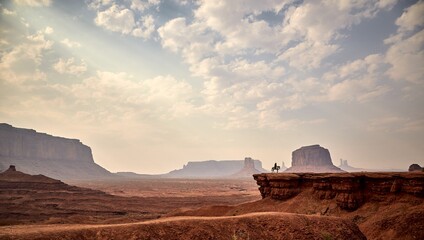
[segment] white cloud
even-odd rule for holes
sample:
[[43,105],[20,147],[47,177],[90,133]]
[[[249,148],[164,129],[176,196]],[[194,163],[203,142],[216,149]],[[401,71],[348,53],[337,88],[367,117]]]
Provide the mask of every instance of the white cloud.
[[54,30],[52,27],[48,26],[47,26],[44,31],[45,34],[51,34],[55,31]]
[[81,47],[81,44],[79,42],[68,40],[70,39],[66,38],[62,40],[61,43],[68,47],[68,48]]
[[424,44],[424,30],[421,31],[408,38],[399,41],[390,46],[387,52],[386,57],[386,61],[392,66],[387,72],[390,77],[397,80],[405,80],[410,82],[419,83],[424,83],[424,69],[422,65],[424,61],[424,52],[423,48]]
[[[385,39],[385,43],[390,46],[386,54],[386,62],[392,66],[386,73],[393,79],[409,81],[415,83],[424,83],[424,70],[421,63],[424,62],[424,31],[421,26],[424,26],[424,1],[420,1],[405,10],[403,14],[395,21],[398,26],[397,34]],[[418,32],[415,32],[416,29],[421,29]]]
[[200,7],[195,11],[196,23],[200,23],[220,34],[223,39],[218,45],[221,52],[233,53],[241,50],[245,48],[259,49],[263,51],[276,51],[282,43],[286,43],[287,36],[283,37],[280,27],[271,27],[266,21],[258,19],[256,16],[263,12],[279,12],[289,1],[278,1],[270,0],[258,2],[259,1],[222,1],[217,4],[216,1],[200,1]]
[[155,26],[153,17],[150,15],[145,15],[147,16],[143,16],[137,23],[137,27],[132,31],[132,35],[138,37],[140,37],[145,39],[149,39],[154,31],[155,30]]
[[290,66],[300,69],[312,69],[320,67],[323,60],[329,56],[335,53],[339,48],[337,45],[333,45],[325,44],[318,42],[310,42],[306,41],[299,44],[294,47],[288,49],[281,54],[278,59],[279,61],[284,60],[288,62]]
[[83,73],[87,71],[87,67],[83,60],[80,65],[75,64],[74,61],[75,61],[74,58],[70,58],[66,60],[61,58],[53,65],[53,67],[58,73],[65,74],[80,75]]
[[131,33],[135,25],[134,16],[132,11],[123,7],[114,4],[107,9],[103,11],[99,11],[95,19],[95,24],[111,31],[118,32],[123,34],[127,34]]
[[142,16],[137,20],[136,16],[132,10],[127,8],[124,6],[117,5],[113,2],[112,5],[106,9],[98,11],[95,20],[95,24],[108,30],[121,33],[143,38],[148,40],[152,35],[155,29],[154,19],[152,15],[146,15]]
[[45,50],[51,49],[54,41],[46,40],[44,33],[40,31],[35,34],[28,36],[24,42],[15,46],[9,51],[4,54],[1,58],[0,65],[0,79],[10,82],[19,83],[26,81],[39,80],[44,80],[46,77],[45,73],[39,70],[38,68],[41,63],[43,58],[43,54]]
[[399,31],[411,31],[417,28],[418,27],[423,27],[424,25],[424,1],[420,1],[405,10],[403,14],[396,20],[396,25],[400,26],[399,27]]
[[214,42],[216,38],[216,35],[207,30],[206,26],[200,24],[196,24],[186,25],[186,18],[176,18],[169,21],[158,29],[159,36],[161,37],[161,42],[163,47],[171,50],[175,52],[181,52],[185,59],[189,63],[193,65],[191,66],[198,64],[204,57],[213,55]]
[[362,59],[358,59],[339,66],[335,66],[332,70],[324,74],[323,79],[330,83],[325,90],[326,94],[323,98],[324,101],[333,101],[350,102],[354,101],[361,102],[366,102],[383,95],[391,90],[387,82],[382,80],[385,67],[384,62],[384,57],[379,54],[371,54]]
[[34,7],[45,6],[49,6],[51,4],[51,0],[15,0],[13,1],[19,5],[25,5]]
[[143,12],[148,9],[152,7],[153,6],[158,6],[160,2],[160,0],[132,0],[131,3],[131,9],[141,11],[139,12]]
[[[192,75],[204,78],[204,88],[202,92],[206,105],[202,108],[207,114],[224,116],[234,126],[258,126],[259,119],[245,114],[234,114],[235,109],[264,116],[272,115],[274,120],[286,123],[281,112],[298,109],[311,104],[332,101],[352,101],[365,102],[384,94],[391,89],[377,80],[381,70],[382,56],[372,56],[351,62],[349,66],[342,66],[344,71],[333,70],[325,74],[325,79],[333,75],[331,82],[308,77],[310,70],[322,68],[327,58],[338,52],[341,47],[336,43],[342,36],[340,32],[360,23],[363,19],[375,17],[380,10],[392,8],[397,1],[308,1],[288,7],[289,1],[224,1],[220,2],[203,0],[198,2],[198,7],[194,12],[194,18],[191,22],[181,17],[170,20],[158,29],[163,47],[180,54],[189,65]],[[272,24],[261,18],[261,14],[277,14],[281,21]],[[267,54],[267,60],[261,60],[261,54]],[[295,76],[300,70],[302,77]],[[271,126],[264,122],[261,126]],[[286,70],[286,63],[290,68]]]
[[88,6],[89,8],[94,10],[98,10],[103,7],[106,6],[108,6],[115,2],[112,0],[90,0],[92,1],[87,1]]

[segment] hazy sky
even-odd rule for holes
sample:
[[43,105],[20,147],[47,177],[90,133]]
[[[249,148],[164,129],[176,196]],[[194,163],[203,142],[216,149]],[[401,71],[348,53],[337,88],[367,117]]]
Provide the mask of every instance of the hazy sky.
[[262,160],[265,168],[271,168],[274,162],[290,164],[292,151],[304,145],[319,144],[329,149],[335,165],[342,157],[355,167],[405,169],[412,163],[424,164],[424,1],[368,0],[286,1],[260,0],[180,0],[102,0],[86,1],[22,0],[10,1],[0,0],[0,122],[68,138],[77,138],[92,148],[95,161],[111,171],[133,171],[141,173],[163,173],[180,167],[188,161],[216,159],[242,159],[247,156]]

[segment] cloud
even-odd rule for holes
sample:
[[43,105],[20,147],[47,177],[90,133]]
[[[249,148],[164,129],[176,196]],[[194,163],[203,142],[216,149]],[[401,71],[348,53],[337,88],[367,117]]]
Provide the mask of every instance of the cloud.
[[331,83],[324,91],[328,94],[322,99],[325,101],[333,101],[350,102],[354,101],[361,102],[367,102],[375,98],[385,94],[391,90],[387,82],[382,81],[384,74],[385,65],[383,56],[379,54],[371,54],[362,59],[358,59],[344,64],[333,67],[333,69],[325,73],[324,74],[323,79]]
[[82,61],[83,62],[79,65],[75,64],[74,62],[74,58],[70,58],[66,60],[61,58],[53,65],[53,67],[58,73],[65,74],[80,75],[85,72],[87,71],[87,67],[85,63]]
[[413,5],[406,9],[403,13],[396,21],[396,25],[400,26],[399,27],[398,31],[402,32],[405,31],[412,31],[418,27],[423,27],[424,25],[424,1],[418,1],[417,3]]
[[284,60],[288,62],[290,66],[300,69],[312,69],[320,67],[323,60],[336,52],[340,47],[336,45],[324,44],[317,42],[308,42],[306,41],[299,44],[294,47],[290,48],[285,51],[278,57],[278,61]]
[[150,15],[146,15],[142,16],[137,20],[135,15],[133,11],[129,9],[124,6],[117,5],[113,3],[111,6],[104,10],[98,11],[95,20],[94,20],[96,25],[104,28],[111,31],[142,38],[149,39],[153,33],[155,29],[154,18]]
[[0,79],[10,82],[19,83],[26,81],[31,81],[44,80],[46,77],[45,73],[38,69],[38,68],[42,61],[44,55],[43,54],[45,50],[52,49],[53,41],[45,39],[45,35],[41,30],[36,33],[27,37],[24,42],[15,46],[1,57],[0,64]]
[[[338,43],[345,31],[367,19],[375,17],[379,11],[391,9],[397,1],[305,1],[301,4],[294,4],[290,1],[219,1],[199,1],[192,20],[181,17],[170,20],[157,29],[163,47],[181,55],[188,65],[192,75],[204,79],[204,88],[202,92],[205,102],[203,110],[206,114],[223,116],[233,127],[277,126],[276,122],[280,121],[286,126],[285,112],[300,109],[308,105],[334,101],[344,101],[367,102],[388,92],[392,89],[381,82],[383,56],[372,56],[337,66],[344,69],[340,72],[337,68],[326,72],[322,68],[328,58],[337,53],[341,47]],[[333,79],[326,82],[310,72],[319,68],[327,79],[331,74]],[[266,123],[264,119],[256,116],[272,116],[274,124]],[[280,20],[271,23],[266,16]]]
[[149,39],[154,31],[155,30],[155,26],[153,17],[150,15],[145,15],[147,16],[143,16],[137,23],[137,27],[132,31],[132,35],[136,37],[140,37],[145,39]]
[[98,10],[102,7],[111,5],[111,4],[115,2],[112,0],[90,0],[92,1],[87,1],[88,6],[89,8],[94,10]]
[[104,11],[98,12],[95,20],[95,24],[113,32],[119,32],[123,34],[130,34],[135,26],[134,15],[132,11],[123,7],[114,4]]
[[68,47],[68,48],[81,47],[81,44],[79,42],[68,40],[70,39],[66,38],[62,40],[61,43]]
[[44,31],[45,34],[51,34],[55,31],[54,30],[52,27],[48,26],[47,26]]
[[14,0],[15,3],[19,5],[25,5],[33,7],[48,6],[51,4],[51,0]]
[[424,52],[423,48],[424,44],[424,30],[421,31],[411,36],[412,37],[403,38],[392,44],[389,48],[386,54],[386,61],[392,66],[386,73],[393,79],[398,80],[402,80],[414,83],[424,83],[424,68],[421,66],[424,61]]
[[160,0],[143,0],[145,1],[139,0],[132,0],[130,8],[134,10],[139,10],[137,11],[143,12],[148,9],[152,7],[153,6],[158,6],[160,2]]
[[421,63],[424,62],[424,52],[423,48],[424,44],[424,30],[421,29],[424,25],[424,1],[420,1],[404,10],[402,14],[396,21],[396,25],[398,26],[397,33],[391,36],[384,41],[389,47],[386,54],[386,62],[390,64],[391,68],[388,69],[387,73],[392,79],[411,82],[414,83],[424,83],[424,70]]

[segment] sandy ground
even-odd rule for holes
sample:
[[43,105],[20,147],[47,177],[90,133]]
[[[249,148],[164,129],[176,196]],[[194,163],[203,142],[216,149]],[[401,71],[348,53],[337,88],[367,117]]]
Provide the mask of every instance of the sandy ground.
[[350,239],[364,239],[360,229],[368,239],[424,239],[424,199],[407,195],[393,196],[378,202],[366,203],[357,210],[352,212],[343,211],[338,208],[333,200],[319,200],[310,192],[304,191],[295,197],[285,201],[262,199],[253,179],[202,180],[196,179],[125,179],[117,181],[75,181],[66,183],[76,186],[98,190],[105,192],[87,190],[81,191],[38,189],[0,189],[0,226],[0,239],[191,239]]
[[254,213],[238,216],[214,217],[175,217],[135,223],[99,225],[83,225],[79,224],[67,225],[47,225],[13,226],[0,227],[0,238],[3,239],[183,239],[287,239],[366,239],[364,235],[360,232],[357,226],[352,222],[332,217],[326,217],[310,216],[277,212],[267,213]]
[[69,184],[104,191],[104,193],[88,190],[51,189],[47,188],[35,189],[30,185],[18,188],[0,189],[0,225],[33,224],[48,224],[87,223],[92,224],[132,222],[155,219],[159,218],[179,209],[189,210],[212,205],[234,205],[261,199],[254,180],[200,180],[190,179],[186,180],[178,179],[133,179],[135,180],[78,182],[66,182]]

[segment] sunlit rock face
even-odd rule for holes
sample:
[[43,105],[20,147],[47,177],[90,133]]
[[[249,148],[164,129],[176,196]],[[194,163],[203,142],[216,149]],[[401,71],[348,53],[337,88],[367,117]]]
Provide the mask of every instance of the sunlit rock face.
[[292,167],[288,168],[285,172],[315,172],[319,173],[328,172],[344,172],[339,168],[335,167],[332,162],[329,150],[318,145],[312,145],[310,146],[304,146],[292,152]]
[[83,144],[77,139],[70,139],[52,136],[44,133],[39,133],[31,129],[16,128],[7,124],[0,124],[0,171],[7,169],[9,165],[15,165],[23,171],[32,174],[43,174],[47,176],[62,179],[87,179],[107,177],[111,177],[112,174],[94,162],[90,147]]

